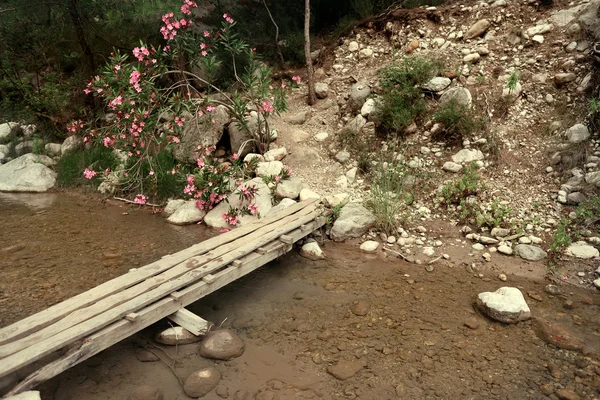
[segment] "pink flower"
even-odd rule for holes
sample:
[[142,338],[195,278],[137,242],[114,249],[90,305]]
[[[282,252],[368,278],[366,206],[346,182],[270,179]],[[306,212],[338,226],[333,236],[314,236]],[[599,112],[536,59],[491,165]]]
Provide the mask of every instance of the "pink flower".
[[215,110],[216,108],[213,106],[207,106],[206,109],[208,112],[211,112]]
[[206,57],[208,53],[206,52],[208,51],[203,50],[201,53],[202,56]]
[[175,135],[172,139],[173,142],[176,143],[180,143],[180,138],[176,136]]
[[150,170],[149,173],[150,176],[152,176],[156,173],[152,170]]
[[249,212],[253,215],[257,215],[258,213],[258,209],[256,203],[253,203],[248,206],[248,208]]
[[97,175],[97,173],[96,171],[90,170],[87,168],[84,171],[84,177],[87,179],[91,179]]
[[142,205],[146,204],[147,200],[147,198],[145,195],[141,194],[137,194],[134,200],[134,204],[138,204]]
[[301,80],[301,77],[297,75],[295,76],[294,77],[293,75],[292,80],[298,84],[300,84]]
[[210,32],[208,31],[204,31],[203,35],[205,38],[209,38],[210,36]]
[[237,160],[239,159],[239,155],[237,153],[233,153],[232,158],[233,160]]
[[120,95],[115,98],[116,99],[111,100],[108,104],[113,110],[114,108],[115,110],[116,106],[121,105],[123,101],[123,97]]
[[259,107],[259,112],[262,112],[269,113],[274,111],[274,108],[272,102],[268,101],[264,101]]
[[87,95],[92,92],[90,89],[86,88],[85,90],[84,88],[84,93]]
[[114,67],[115,71],[119,71],[121,68],[122,67],[118,64],[117,63]]

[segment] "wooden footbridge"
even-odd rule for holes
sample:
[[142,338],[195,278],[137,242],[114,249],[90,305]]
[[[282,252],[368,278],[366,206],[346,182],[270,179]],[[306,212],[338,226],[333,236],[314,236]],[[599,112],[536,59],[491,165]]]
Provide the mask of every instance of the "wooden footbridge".
[[[18,373],[22,379],[7,395],[15,395],[28,390],[158,321],[166,317],[197,335],[205,334],[209,323],[183,308],[188,305],[264,265],[291,250],[294,243],[325,224],[326,218],[318,200],[310,199],[298,203],[274,214],[215,237],[136,269],[0,330],[0,379]],[[23,369],[39,368],[24,378]]]

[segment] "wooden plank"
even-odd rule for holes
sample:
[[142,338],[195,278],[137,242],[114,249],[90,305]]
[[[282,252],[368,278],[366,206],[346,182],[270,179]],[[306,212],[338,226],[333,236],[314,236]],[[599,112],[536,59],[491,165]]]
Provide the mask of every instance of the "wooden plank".
[[266,248],[260,247],[256,249],[255,252],[261,255],[263,255],[267,253],[267,252]]
[[212,324],[200,317],[186,309],[183,308],[168,316],[167,318],[197,336],[205,335]]
[[[88,335],[106,326],[130,313],[148,305],[171,293],[200,279],[207,274],[215,271],[246,254],[276,239],[282,234],[289,232],[295,226],[308,223],[315,218],[314,207],[310,206],[298,214],[305,213],[309,215],[297,216],[291,216],[279,221],[284,225],[273,230],[269,229],[273,224],[255,232],[258,239],[247,244],[243,245],[221,257],[210,262],[199,269],[193,270],[175,279],[169,281],[120,305],[111,308],[105,312],[76,325],[72,325],[53,336],[49,337],[42,336],[33,342],[28,340],[29,345],[23,348],[21,343],[14,342],[0,348],[7,355],[0,363],[0,377],[17,370],[22,367]],[[13,348],[21,348],[16,353]],[[29,339],[36,334],[23,339]]]
[[[150,292],[154,289],[160,287],[163,283],[176,281],[179,277],[184,276],[191,270],[198,273],[189,276],[190,279],[199,279],[213,271],[207,269],[203,271],[201,267],[208,265],[214,260],[220,263],[227,254],[238,251],[234,259],[245,254],[238,249],[246,249],[252,251],[271,240],[275,239],[273,232],[284,233],[298,225],[298,219],[309,217],[313,219],[316,206],[312,204],[298,212],[257,230],[251,236],[257,238],[258,244],[254,247],[252,240],[247,236],[208,252],[200,256],[194,257],[158,275],[152,277],[137,285],[124,290],[119,293],[101,300],[87,307],[79,309],[55,323],[39,330],[27,336],[6,344],[0,347],[0,360],[19,351],[97,316],[108,310],[114,309],[123,304],[127,304],[143,294]],[[249,243],[241,244],[248,241]]]
[[[171,297],[164,298],[138,311],[138,320],[134,323],[120,320],[102,329],[91,336],[79,342],[67,354],[28,376],[13,389],[8,395],[14,395],[26,391],[95,355],[116,343],[128,337],[180,309],[182,305],[186,306],[239,278],[251,272],[270,261],[278,258],[281,254],[280,246],[276,246],[276,250],[261,256],[255,253],[251,253],[241,258],[242,267],[230,267],[217,273],[215,283],[210,286],[203,282],[197,282],[179,292],[181,302],[176,301]],[[287,234],[294,237],[296,241],[308,234],[298,229]],[[312,226],[311,231],[320,227],[316,221],[305,226]]]
[[288,235],[281,235],[279,239],[280,241],[286,244],[293,244],[294,242],[293,238]]
[[234,260],[232,263],[233,266],[237,267],[241,267],[242,265],[242,261],[240,260]]
[[134,322],[136,321],[139,316],[135,313],[130,313],[126,315],[124,317],[127,321]]
[[209,284],[213,282],[215,278],[214,275],[210,274],[208,274],[202,278],[203,281]]
[[205,253],[218,246],[234,241],[251,233],[263,226],[295,213],[317,201],[316,199],[309,199],[286,208],[270,216],[240,227],[225,234],[219,235],[140,268],[132,269],[129,273],[106,282],[90,290],[73,297],[26,318],[16,323],[0,329],[0,345],[9,341],[22,337],[31,332],[46,326],[56,321],[78,309],[85,307],[113,294],[117,293],[146,279],[162,272],[182,262],[191,257]]

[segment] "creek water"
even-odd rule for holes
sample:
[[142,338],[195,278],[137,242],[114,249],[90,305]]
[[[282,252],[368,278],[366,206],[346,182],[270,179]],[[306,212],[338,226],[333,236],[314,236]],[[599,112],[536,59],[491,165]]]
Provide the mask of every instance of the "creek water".
[[0,245],[0,326],[5,326],[122,274],[133,268],[142,266],[158,259],[167,254],[181,250],[212,236],[214,232],[198,225],[184,227],[167,224],[163,217],[148,210],[122,203],[105,203],[94,197],[68,193],[26,194],[0,193],[0,226],[2,230],[2,241]]
[[[433,271],[386,256],[361,254],[355,244],[323,243],[327,260],[307,261],[294,251],[189,306],[191,311],[239,334],[247,347],[242,357],[224,362],[199,357],[196,344],[160,347],[152,337],[170,324],[160,321],[41,385],[43,400],[128,400],[143,385],[161,391],[164,400],[189,400],[180,384],[195,370],[213,365],[222,376],[219,386],[204,399],[232,398],[237,400],[296,399],[547,399],[567,389],[588,400],[600,397],[600,297],[597,292],[563,284],[559,296],[544,292],[547,282],[510,274],[508,283],[497,280],[498,271],[537,271],[545,266],[540,263],[528,263],[513,257],[494,257],[493,269],[472,273],[473,257],[469,243],[463,245],[459,237],[444,236],[446,242],[459,244],[443,249],[451,254],[451,259],[437,262]],[[161,215],[121,203],[106,203],[93,196],[66,193],[42,194],[0,194],[0,225],[3,235],[0,244],[0,326],[5,326],[140,266],[203,240],[217,233],[197,225],[182,227],[167,224]],[[518,287],[526,297],[535,319],[514,325],[503,325],[485,318],[472,308],[474,295],[508,285]],[[584,351],[571,351],[550,346],[537,334],[539,324],[549,320],[561,324],[560,334],[575,337],[571,341],[583,343]],[[353,373],[343,381],[332,376],[330,368],[344,364]],[[148,350],[157,355],[153,363],[139,353]],[[363,304],[366,313],[356,311],[357,300]]]

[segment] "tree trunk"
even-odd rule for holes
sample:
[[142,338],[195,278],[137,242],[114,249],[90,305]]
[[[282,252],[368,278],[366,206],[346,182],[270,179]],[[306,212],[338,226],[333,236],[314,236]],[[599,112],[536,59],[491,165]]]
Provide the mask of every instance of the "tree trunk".
[[91,73],[95,72],[95,67],[94,56],[92,50],[86,40],[84,32],[79,4],[79,0],[69,0],[69,11],[79,44],[84,54],[89,71]]
[[307,66],[308,80],[308,104],[312,105],[316,103],[315,85],[314,78],[314,73],[311,55],[310,38],[310,0],[305,0],[305,17],[304,26],[305,48],[305,57]]

